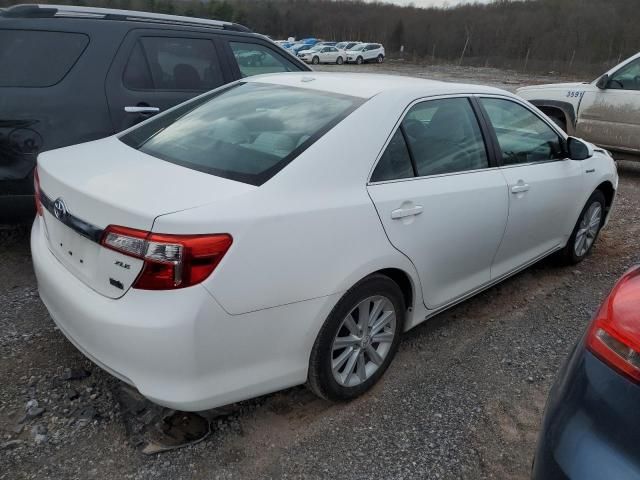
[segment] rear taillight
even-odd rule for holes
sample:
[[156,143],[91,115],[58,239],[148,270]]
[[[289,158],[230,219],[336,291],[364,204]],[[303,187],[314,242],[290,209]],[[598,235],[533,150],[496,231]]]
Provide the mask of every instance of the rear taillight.
[[37,215],[43,216],[43,209],[40,196],[40,185],[38,171],[37,166],[34,170],[34,195],[36,210]]
[[640,383],[640,267],[636,267],[625,274],[619,281],[605,300],[589,328],[587,335],[587,348],[595,355],[622,374],[634,381]]
[[134,283],[133,288],[153,290],[184,288],[200,283],[210,275],[228,250],[232,243],[232,237],[227,234],[197,235],[182,235],[160,234],[117,226],[108,226],[104,233],[101,242],[103,246],[130,256],[144,260],[143,269]]

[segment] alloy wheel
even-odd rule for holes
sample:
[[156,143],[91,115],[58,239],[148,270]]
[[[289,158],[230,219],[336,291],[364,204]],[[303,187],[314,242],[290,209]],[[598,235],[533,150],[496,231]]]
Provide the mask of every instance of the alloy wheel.
[[602,207],[600,203],[593,202],[583,216],[580,223],[575,239],[574,248],[575,254],[579,257],[584,256],[589,250],[593,244],[598,233],[602,220]]
[[353,387],[361,384],[371,377],[383,363],[389,353],[396,334],[396,313],[392,302],[384,296],[372,296],[358,303],[343,320],[339,327],[332,344],[331,366],[334,378],[342,386]]

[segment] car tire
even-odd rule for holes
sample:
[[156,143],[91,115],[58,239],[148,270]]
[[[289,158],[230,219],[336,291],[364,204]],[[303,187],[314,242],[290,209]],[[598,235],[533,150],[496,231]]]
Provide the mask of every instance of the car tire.
[[340,55],[336,60],[336,64],[338,65],[342,65],[344,62],[343,58]]
[[364,62],[363,57],[359,56],[358,56],[356,60],[356,64],[359,65],[363,64]]
[[606,208],[606,200],[604,195],[600,190],[596,190],[588,199],[582,211],[570,237],[564,249],[560,251],[560,257],[563,263],[571,265],[577,264],[586,258],[594,245],[600,230],[604,223]]
[[319,57],[315,56],[312,59],[312,64],[316,65],[319,64]]
[[384,60],[384,56],[381,54],[379,55],[378,55],[377,59],[377,63],[382,64]]
[[[317,337],[311,352],[307,385],[317,396],[333,401],[347,401],[357,397],[371,388],[385,372],[397,351],[404,325],[406,308],[402,292],[397,284],[386,275],[374,274],[361,281],[344,294],[328,316]],[[375,342],[377,338],[383,342]],[[337,338],[340,344],[336,345]]]

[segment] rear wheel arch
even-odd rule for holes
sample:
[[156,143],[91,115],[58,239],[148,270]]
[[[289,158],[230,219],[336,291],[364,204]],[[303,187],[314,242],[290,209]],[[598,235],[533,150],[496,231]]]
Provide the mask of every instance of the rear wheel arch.
[[415,296],[414,291],[414,285],[409,275],[403,270],[396,268],[388,268],[386,269],[382,269],[372,273],[368,276],[379,274],[389,277],[392,280],[398,285],[402,292],[405,304],[407,310],[411,310],[414,305]]

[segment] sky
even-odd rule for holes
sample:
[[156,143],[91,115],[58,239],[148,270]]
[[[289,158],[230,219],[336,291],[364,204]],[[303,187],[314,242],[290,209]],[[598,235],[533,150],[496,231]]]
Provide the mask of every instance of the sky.
[[480,3],[488,3],[492,0],[385,0],[390,3],[394,3],[400,5],[407,5],[412,3],[418,7],[430,7],[434,6],[438,7],[449,6],[453,6],[458,5],[464,3],[473,3],[476,1]]

